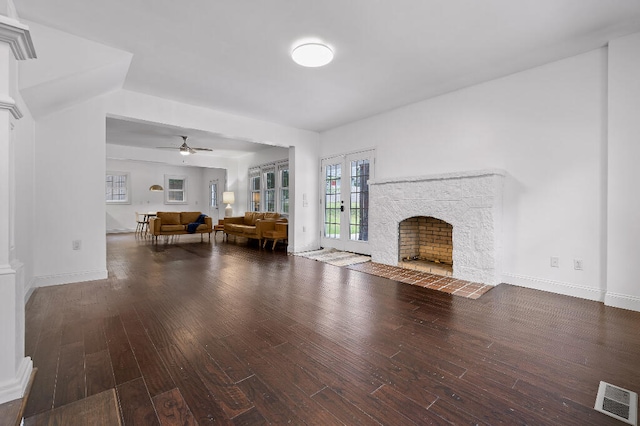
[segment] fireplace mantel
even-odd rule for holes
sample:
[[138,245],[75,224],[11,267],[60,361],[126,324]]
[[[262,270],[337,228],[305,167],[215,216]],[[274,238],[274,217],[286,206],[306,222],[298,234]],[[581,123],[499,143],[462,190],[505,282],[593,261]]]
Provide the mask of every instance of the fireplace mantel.
[[415,177],[407,177],[370,181],[370,243],[373,262],[397,266],[399,259],[398,255],[399,223],[405,219],[416,216],[430,216],[447,222],[453,226],[453,277],[461,279],[493,285],[500,283],[501,275],[502,194],[505,172],[501,170],[479,170]]
[[398,183],[409,183],[425,181],[433,181],[468,178],[475,178],[489,176],[500,176],[504,177],[506,173],[504,170],[496,169],[489,169],[485,170],[459,172],[454,172],[421,176],[406,177],[372,180],[369,181],[369,185],[380,185]]

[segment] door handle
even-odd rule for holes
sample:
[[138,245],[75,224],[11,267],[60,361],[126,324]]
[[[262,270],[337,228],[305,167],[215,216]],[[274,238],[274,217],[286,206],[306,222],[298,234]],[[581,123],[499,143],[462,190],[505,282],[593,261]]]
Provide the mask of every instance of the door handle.
[[341,212],[344,212],[344,201],[341,201],[341,208],[340,206]]

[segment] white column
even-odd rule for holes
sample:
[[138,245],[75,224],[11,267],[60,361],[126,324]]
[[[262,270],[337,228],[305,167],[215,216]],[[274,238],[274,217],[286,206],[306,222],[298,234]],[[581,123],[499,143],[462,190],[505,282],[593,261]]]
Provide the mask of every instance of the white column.
[[17,20],[12,2],[8,0],[0,0],[0,6],[0,404],[23,396],[32,368],[32,360],[24,355],[24,302],[22,292],[18,282],[16,270],[12,265],[18,265],[19,261],[13,258],[13,221],[15,180],[13,174],[12,121],[23,117],[10,94],[17,93],[16,65],[15,61],[30,58],[36,58],[28,27]]

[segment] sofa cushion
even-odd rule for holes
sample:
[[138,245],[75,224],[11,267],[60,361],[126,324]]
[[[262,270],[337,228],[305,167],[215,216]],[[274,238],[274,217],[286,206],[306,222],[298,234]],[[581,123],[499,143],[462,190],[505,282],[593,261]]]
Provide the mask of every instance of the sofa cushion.
[[162,220],[161,221],[161,225],[180,225],[181,221],[180,216],[181,216],[180,212],[157,212],[157,217]]
[[171,224],[167,225],[163,224],[161,226],[161,232],[173,232],[184,231],[185,229],[185,225],[179,224]]
[[278,219],[280,216],[280,214],[275,212],[265,212],[264,214],[264,218],[267,219]]
[[196,231],[204,231],[209,229],[208,225],[206,224],[200,224],[196,229]]
[[255,226],[256,220],[258,219],[262,219],[264,218],[264,214],[259,212],[245,212],[244,224],[250,226]]
[[180,215],[180,223],[184,225],[188,225],[187,224],[196,222],[201,213],[199,212],[181,212]]

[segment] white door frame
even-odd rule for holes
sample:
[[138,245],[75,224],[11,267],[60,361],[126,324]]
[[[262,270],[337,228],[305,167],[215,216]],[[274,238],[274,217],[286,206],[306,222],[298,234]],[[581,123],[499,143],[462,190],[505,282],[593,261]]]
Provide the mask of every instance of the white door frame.
[[[370,254],[370,248],[367,237],[365,242],[354,238],[363,237],[360,233],[352,233],[350,221],[352,205],[357,206],[356,193],[352,194],[351,175],[351,162],[359,160],[368,160],[369,168],[369,179],[374,179],[375,150],[361,151],[329,157],[321,160],[320,175],[320,192],[321,196],[320,203],[320,238],[322,247],[329,247],[364,254]],[[332,212],[339,217],[330,218],[334,222],[339,221],[339,237],[326,237],[325,232],[325,203],[327,198],[326,189],[326,169],[328,165],[340,166],[340,191],[339,196],[335,196],[336,205]],[[363,207],[368,215],[368,205]],[[368,193],[365,196],[368,204]]]

